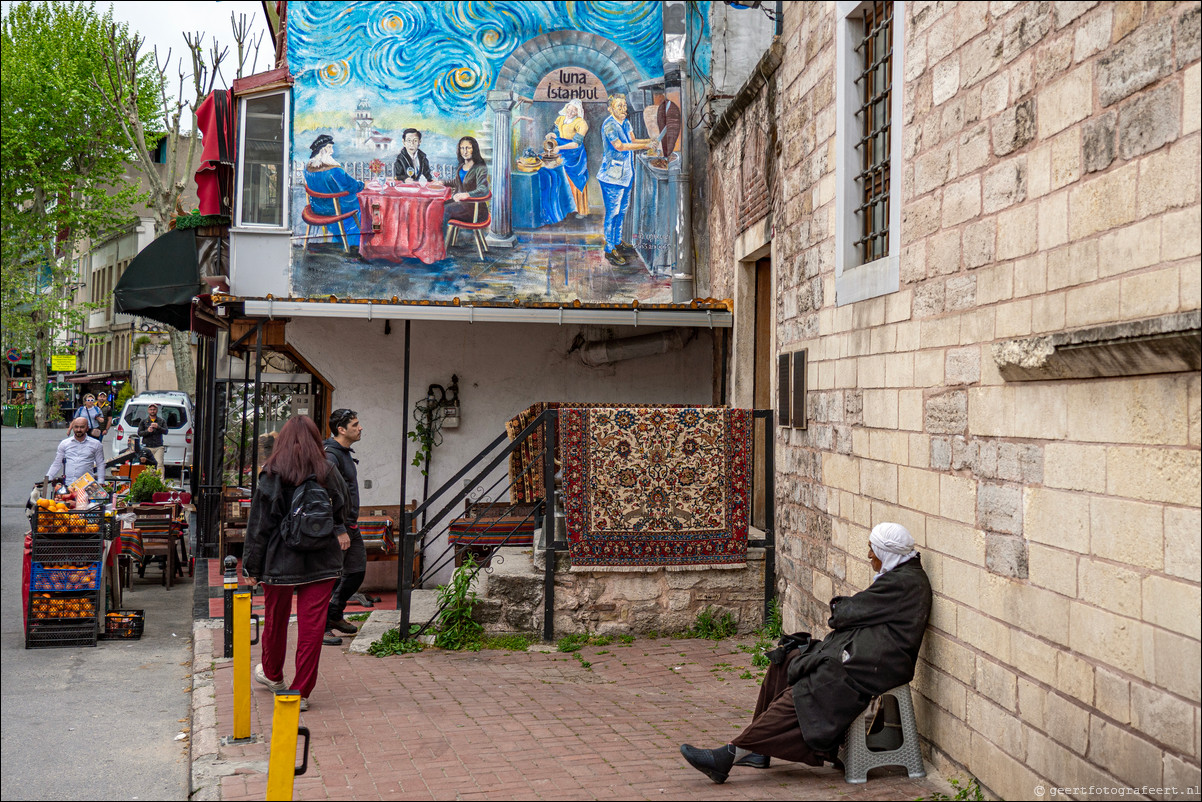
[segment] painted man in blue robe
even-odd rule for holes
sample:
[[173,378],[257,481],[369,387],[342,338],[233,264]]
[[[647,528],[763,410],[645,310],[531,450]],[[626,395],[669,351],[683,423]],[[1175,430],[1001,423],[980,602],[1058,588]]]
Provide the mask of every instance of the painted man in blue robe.
[[634,247],[622,242],[622,228],[629,203],[634,174],[633,151],[647,149],[652,140],[634,138],[631,124],[627,117],[627,103],[624,95],[616,94],[610,96],[609,105],[610,115],[602,124],[603,157],[598,177],[605,207],[604,229],[605,237],[605,257],[612,264],[621,266],[628,263],[622,254],[634,254]]
[[311,191],[327,194],[347,193],[341,198],[320,198],[309,195],[309,205],[315,214],[323,216],[339,216],[354,211],[354,215],[326,226],[336,242],[346,248],[358,248],[360,244],[359,211],[358,193],[363,190],[364,184],[350,176],[333,157],[333,137],[324,134],[317,137],[311,145],[311,158],[306,165],[305,174],[306,184]]

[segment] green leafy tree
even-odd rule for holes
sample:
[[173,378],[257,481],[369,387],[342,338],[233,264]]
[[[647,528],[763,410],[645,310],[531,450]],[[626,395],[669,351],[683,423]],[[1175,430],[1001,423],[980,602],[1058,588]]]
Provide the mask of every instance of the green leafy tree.
[[[0,52],[0,103],[4,128],[0,141],[0,303],[3,307],[3,345],[33,352],[35,413],[38,426],[46,426],[47,361],[55,339],[80,330],[87,307],[73,303],[79,277],[73,258],[76,245],[85,239],[98,238],[132,220],[131,206],[139,201],[137,186],[127,181],[123,172],[130,153],[118,119],[94,85],[113,35],[124,41],[127,28],[113,22],[110,14],[99,15],[91,4],[29,1],[12,4],[3,16]],[[140,88],[148,94],[154,90],[152,74],[134,65]],[[148,130],[159,130],[153,106],[143,103]]]

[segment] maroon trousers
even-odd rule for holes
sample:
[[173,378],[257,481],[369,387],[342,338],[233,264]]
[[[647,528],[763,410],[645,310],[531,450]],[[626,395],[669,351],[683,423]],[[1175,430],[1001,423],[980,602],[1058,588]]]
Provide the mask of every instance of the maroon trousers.
[[[803,739],[794,704],[792,689],[787,680],[788,664],[782,665],[771,664],[762,683],[752,721],[731,743],[736,747],[783,760],[820,766],[832,756],[819,754],[810,748]],[[789,663],[800,657],[800,652],[795,650],[790,655]]]
[[263,585],[265,600],[265,621],[262,636],[262,661],[264,673],[268,679],[277,680],[282,678],[287,645],[288,627],[294,590],[297,598],[298,637],[295,664],[295,676],[290,688],[299,692],[303,698],[308,698],[316,684],[330,598],[337,580],[333,578],[301,585]]

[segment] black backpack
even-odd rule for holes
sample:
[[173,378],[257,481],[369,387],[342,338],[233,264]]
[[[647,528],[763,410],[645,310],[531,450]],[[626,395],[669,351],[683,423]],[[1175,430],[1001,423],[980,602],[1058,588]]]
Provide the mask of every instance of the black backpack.
[[329,493],[317,480],[315,475],[310,475],[301,485],[297,486],[292,495],[290,506],[280,525],[280,533],[286,546],[296,551],[305,552],[321,550],[330,544],[330,537],[334,531],[333,511]]

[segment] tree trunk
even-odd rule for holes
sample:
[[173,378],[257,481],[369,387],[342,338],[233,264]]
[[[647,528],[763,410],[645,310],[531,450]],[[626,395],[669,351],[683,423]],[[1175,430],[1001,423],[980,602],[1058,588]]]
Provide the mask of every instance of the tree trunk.
[[181,331],[172,327],[168,327],[178,389],[186,393],[195,400],[195,370],[190,339],[190,333]]
[[48,378],[47,362],[49,350],[50,334],[48,328],[42,322],[45,313],[39,312],[34,312],[32,318],[37,327],[34,338],[32,361],[32,389],[36,428],[48,428],[46,401]]

